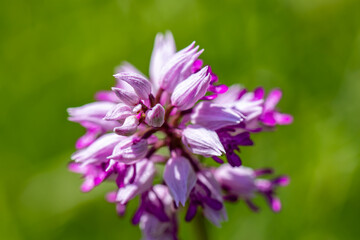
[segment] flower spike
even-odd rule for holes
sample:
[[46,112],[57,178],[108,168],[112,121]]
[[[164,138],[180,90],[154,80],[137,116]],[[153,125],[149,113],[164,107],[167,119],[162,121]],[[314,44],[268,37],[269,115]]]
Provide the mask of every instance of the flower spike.
[[[180,51],[176,51],[175,42],[171,32],[157,34],[151,58],[148,78],[128,62],[124,62],[115,69],[116,84],[111,91],[100,91],[95,96],[96,101],[77,108],[68,108],[69,120],[81,124],[87,131],[76,143],[77,150],[71,157],[73,161],[68,166],[70,171],[81,174],[84,179],[80,189],[84,192],[90,191],[105,181],[112,183],[113,189],[106,197],[107,201],[115,204],[116,211],[120,216],[124,215],[129,202],[139,199],[139,203],[132,219],[132,223],[139,226],[144,239],[178,239],[178,216],[180,211],[186,210],[185,219],[188,223],[197,215],[201,214],[210,222],[219,228],[223,221],[227,221],[226,202],[235,202],[240,200],[254,211],[260,210],[253,200],[258,196],[262,196],[274,212],[279,212],[282,207],[280,199],[277,194],[278,189],[289,184],[289,176],[283,175],[267,178],[262,176],[275,174],[272,168],[252,169],[244,166],[248,160],[240,154],[243,147],[254,146],[252,135],[265,131],[273,130],[276,125],[290,124],[293,120],[291,115],[280,113],[276,107],[283,94],[279,89],[272,90],[267,96],[263,87],[259,87],[252,91],[238,85],[228,86],[220,83],[218,77],[209,65],[199,58],[203,51],[194,42]],[[204,158],[211,158],[215,161],[209,166]]]

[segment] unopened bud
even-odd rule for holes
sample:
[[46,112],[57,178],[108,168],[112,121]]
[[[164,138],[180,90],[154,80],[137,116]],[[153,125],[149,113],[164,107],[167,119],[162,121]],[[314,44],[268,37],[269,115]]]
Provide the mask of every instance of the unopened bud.
[[138,128],[139,121],[136,116],[130,116],[126,118],[122,126],[114,128],[114,132],[119,135],[128,136],[132,135],[133,134],[137,131],[137,126]]
[[163,125],[164,121],[165,111],[162,105],[160,104],[156,104],[153,108],[147,111],[146,114],[145,122],[149,125],[153,127],[160,127]]

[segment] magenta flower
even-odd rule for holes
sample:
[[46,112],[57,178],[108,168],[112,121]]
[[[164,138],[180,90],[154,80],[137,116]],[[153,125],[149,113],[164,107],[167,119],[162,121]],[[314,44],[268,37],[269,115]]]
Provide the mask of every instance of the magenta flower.
[[273,211],[277,212],[281,210],[281,204],[279,199],[275,195],[275,191],[278,186],[285,186],[289,184],[289,177],[285,176],[281,176],[270,180],[266,179],[261,179],[257,177],[267,174],[271,174],[273,172],[272,169],[264,169],[254,170],[243,166],[236,168],[232,167],[228,164],[224,164],[215,170],[215,178],[221,185],[224,190],[229,195],[225,195],[224,199],[231,201],[239,199],[243,199],[249,206],[249,207],[255,211],[258,209],[252,201],[256,194],[257,193],[262,195],[265,197]]
[[[252,92],[237,85],[230,87],[218,83],[218,77],[213,72],[210,66],[203,66],[203,61],[199,57],[203,52],[194,42],[177,52],[172,34],[168,32],[156,36],[155,43],[150,63],[150,80],[131,64],[124,62],[115,72],[116,85],[109,91],[102,91],[95,94],[96,101],[81,107],[68,109],[70,121],[79,123],[86,128],[86,133],[76,143],[77,151],[71,156],[74,161],[68,166],[71,171],[82,174],[84,181],[80,190],[87,192],[105,181],[113,182],[114,190],[107,195],[107,201],[115,203],[118,214],[123,215],[129,201],[139,196],[140,202],[132,220],[133,224],[139,224],[145,239],[177,239],[178,225],[177,215],[183,205],[186,210],[186,220],[191,221],[199,211],[211,222],[217,226],[228,219],[224,201],[244,200],[252,209],[258,210],[252,200],[257,195],[262,194],[276,213],[281,207],[280,200],[275,194],[277,187],[287,185],[289,181],[288,177],[282,176],[270,180],[258,178],[262,175],[272,173],[270,169],[254,170],[242,166],[243,162],[239,155],[240,147],[254,145],[250,135],[273,129],[277,125],[291,124],[292,116],[281,113],[275,108],[282,95],[281,90],[272,90],[265,100],[265,91],[259,87]],[[210,168],[201,161],[205,157],[209,157],[221,165],[217,168]],[[156,175],[163,178],[158,184],[154,185]]]

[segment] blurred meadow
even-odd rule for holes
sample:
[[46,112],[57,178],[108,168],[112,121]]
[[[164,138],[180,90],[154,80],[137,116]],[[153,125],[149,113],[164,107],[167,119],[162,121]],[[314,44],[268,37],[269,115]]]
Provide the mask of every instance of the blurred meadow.
[[[279,106],[283,112],[294,114],[295,121],[292,125],[279,127],[276,132],[254,135],[255,147],[242,148],[243,164],[253,167],[274,167],[278,174],[288,174],[292,181],[288,187],[278,190],[284,209],[278,214],[272,213],[261,198],[255,200],[261,207],[260,213],[252,213],[243,202],[226,205],[230,219],[219,228],[206,223],[210,239],[268,239],[329,240],[357,239],[360,235],[359,221],[360,207],[360,147],[360,0],[232,0],[216,1],[212,0],[180,1],[158,0],[143,1],[121,0],[51,0],[13,0],[0,2],[0,87],[1,91],[0,146],[0,239],[140,239],[140,231],[129,223],[136,204],[132,202],[125,217],[117,218],[114,205],[105,202],[104,195],[112,186],[106,184],[88,193],[80,193],[80,175],[68,172],[67,167],[76,139],[85,131],[78,125],[67,121],[66,108],[78,106],[91,102],[96,91],[110,88],[114,82],[112,75],[115,67],[125,59],[147,74],[154,38],[157,32],[169,30],[173,32],[179,50],[195,40],[205,51],[201,58],[211,66],[222,82],[227,84],[240,83],[251,89],[261,85],[268,90],[274,87],[282,88],[284,94]],[[197,239],[196,226],[181,221],[180,239]]]

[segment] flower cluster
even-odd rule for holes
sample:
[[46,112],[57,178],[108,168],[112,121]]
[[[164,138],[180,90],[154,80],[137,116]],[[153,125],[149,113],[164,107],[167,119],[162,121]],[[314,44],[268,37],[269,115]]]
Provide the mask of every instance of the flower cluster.
[[[133,217],[132,224],[139,224],[145,239],[177,239],[177,212],[185,207],[187,221],[191,221],[199,211],[211,222],[218,226],[227,218],[224,202],[242,200],[253,210],[258,210],[252,199],[261,194],[267,201],[274,212],[279,211],[281,207],[280,202],[275,193],[276,187],[288,185],[289,177],[261,178],[262,175],[274,173],[272,169],[253,169],[242,166],[242,161],[239,156],[240,146],[254,145],[249,135],[273,129],[277,125],[289,124],[293,121],[291,116],[277,111],[276,106],[283,94],[278,89],[271,91],[266,97],[263,87],[250,91],[238,85],[229,87],[218,83],[218,78],[209,66],[203,66],[203,61],[199,58],[203,51],[194,42],[177,52],[172,34],[168,32],[156,36],[150,64],[150,79],[130,64],[124,63],[116,69],[116,84],[111,91],[102,91],[95,94],[96,101],[80,107],[68,109],[70,121],[79,123],[86,128],[86,133],[76,143],[77,150],[72,156],[73,162],[68,166],[71,171],[82,174],[84,181],[81,188],[85,193],[106,180],[114,182],[114,192],[107,194],[107,200],[116,204],[117,213],[124,214],[128,202],[138,196],[139,206]],[[219,164],[218,168],[208,167],[201,160],[205,157],[209,157]],[[161,175],[163,180],[154,185],[155,175]],[[157,169],[156,165],[165,165]]]

